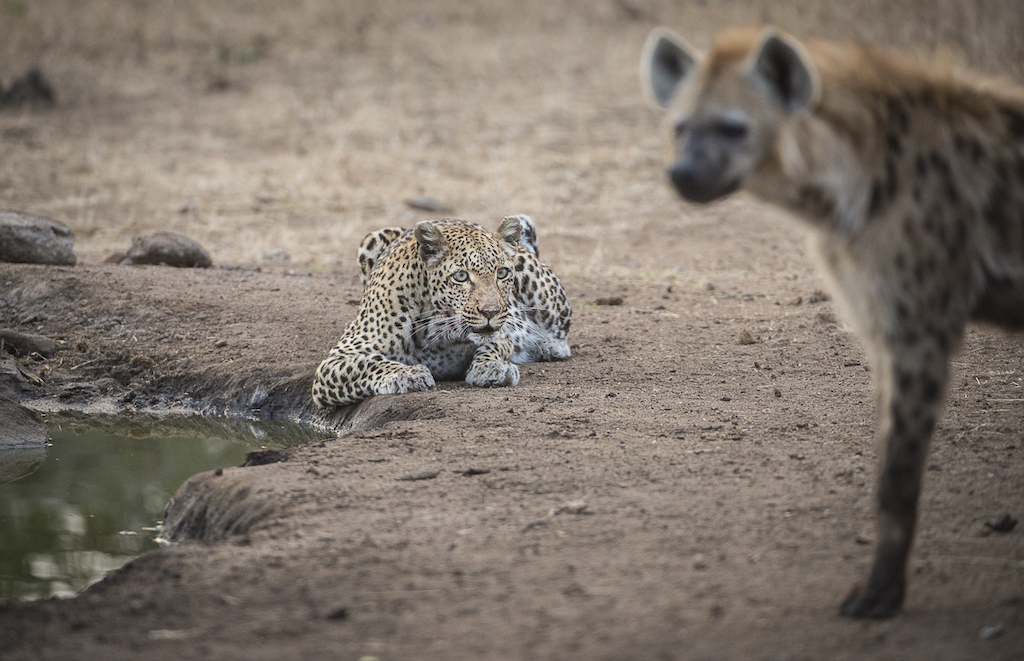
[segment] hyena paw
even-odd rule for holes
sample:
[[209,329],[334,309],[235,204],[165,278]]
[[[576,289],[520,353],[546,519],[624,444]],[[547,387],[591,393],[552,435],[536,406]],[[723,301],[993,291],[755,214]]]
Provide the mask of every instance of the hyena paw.
[[879,587],[855,585],[839,607],[839,614],[846,617],[879,619],[893,617],[900,609],[903,601],[904,591],[902,584],[895,584]]
[[465,379],[468,384],[479,387],[514,386],[518,384],[520,377],[519,369],[516,365],[508,362],[480,361],[472,364],[466,375]]
[[403,370],[390,374],[383,378],[378,389],[378,394],[401,394],[420,391],[425,391],[435,387],[435,381],[428,368],[422,365],[413,365]]

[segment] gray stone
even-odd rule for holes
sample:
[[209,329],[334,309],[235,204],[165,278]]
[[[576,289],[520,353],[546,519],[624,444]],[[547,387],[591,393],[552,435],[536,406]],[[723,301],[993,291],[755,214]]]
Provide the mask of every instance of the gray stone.
[[282,249],[272,249],[264,252],[262,256],[264,261],[269,261],[288,262],[291,258],[289,253]]
[[37,353],[46,358],[52,357],[57,349],[57,343],[53,340],[40,335],[23,333],[9,329],[0,329],[0,347],[9,352],[19,355],[26,356],[32,353]]
[[14,80],[5,93],[0,86],[0,106],[53,106],[56,101],[52,86],[38,68],[32,68],[21,77]]
[[44,463],[47,454],[44,446],[22,449],[0,449],[0,486],[15,481],[33,473]]
[[212,264],[211,257],[202,245],[190,238],[180,234],[168,231],[158,231],[150,235],[135,237],[122,264],[135,265],[162,265],[187,268],[194,267],[209,268]]
[[78,262],[73,249],[74,237],[73,231],[61,222],[45,217],[29,213],[10,210],[0,210],[0,261],[9,262],[60,265],[74,265]]
[[451,206],[429,197],[417,197],[419,198],[406,199],[405,204],[411,208],[432,213],[447,214],[454,213],[455,209]]
[[5,398],[19,401],[22,390],[22,385],[26,380],[19,368],[16,360],[0,357],[0,400]]
[[44,423],[38,414],[5,397],[0,399],[0,450],[45,447],[48,439],[48,432]]
[[163,522],[161,526],[160,539],[170,542],[178,542],[191,540],[218,541],[234,536],[247,534],[250,529],[278,511],[279,503],[267,489],[262,489],[250,473],[250,469],[231,468],[212,470],[192,476],[180,487],[167,505]]

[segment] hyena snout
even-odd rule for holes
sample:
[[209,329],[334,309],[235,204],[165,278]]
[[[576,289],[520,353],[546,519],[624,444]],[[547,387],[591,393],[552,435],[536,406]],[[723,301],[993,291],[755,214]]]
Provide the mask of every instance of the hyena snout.
[[740,179],[729,174],[729,159],[709,145],[702,144],[704,141],[691,139],[667,173],[675,189],[687,200],[696,203],[707,203],[724,197],[740,188]]

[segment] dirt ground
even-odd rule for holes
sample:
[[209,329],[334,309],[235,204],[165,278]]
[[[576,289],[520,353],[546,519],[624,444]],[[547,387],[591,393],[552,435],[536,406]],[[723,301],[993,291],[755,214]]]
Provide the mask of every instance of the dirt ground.
[[[984,522],[1002,513],[1024,515],[1024,348],[1020,337],[972,327],[959,358],[929,464],[906,610],[888,622],[849,621],[835,616],[840,598],[867,566],[872,538],[873,408],[870,367],[805,255],[802,229],[789,218],[743,197],[702,209],[680,203],[664,183],[665,130],[640,97],[635,73],[639,49],[649,28],[664,22],[701,44],[722,24],[769,20],[796,31],[928,49],[947,43],[959,59],[1020,79],[1022,15],[1015,3],[790,3],[528,2],[506,7],[480,3],[113,3],[0,4],[0,81],[39,64],[57,91],[57,107],[0,111],[0,205],[53,216],[75,229],[78,267],[0,264],[0,325],[49,336],[62,344],[52,360],[22,360],[43,382],[23,385],[22,402],[40,411],[201,413],[223,419],[298,420],[322,431],[267,463],[200,474],[185,484],[168,511],[180,542],[137,559],[73,599],[0,605],[0,658],[7,659],[645,659],[1024,659],[1024,530],[985,535]],[[447,382],[431,392],[379,397],[329,418],[315,411],[307,395],[313,370],[354,315],[360,295],[354,249],[366,230],[432,217],[404,203],[423,195],[453,206],[455,216],[495,226],[506,213],[529,213],[538,224],[541,255],[560,276],[573,302],[572,359],[524,366],[516,388],[482,390]],[[209,247],[215,267],[196,270],[102,264],[105,257],[155,228],[182,231]],[[289,252],[287,263],[263,258],[273,248]]]

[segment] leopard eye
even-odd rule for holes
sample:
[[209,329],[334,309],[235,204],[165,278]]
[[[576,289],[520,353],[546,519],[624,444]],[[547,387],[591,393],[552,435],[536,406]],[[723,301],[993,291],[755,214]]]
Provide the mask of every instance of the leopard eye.
[[509,268],[505,267],[500,267],[497,271],[497,275],[498,279],[504,280],[504,279],[508,278],[511,272]]
[[457,283],[464,283],[469,280],[469,276],[468,272],[464,271],[458,271],[451,276],[453,280]]

